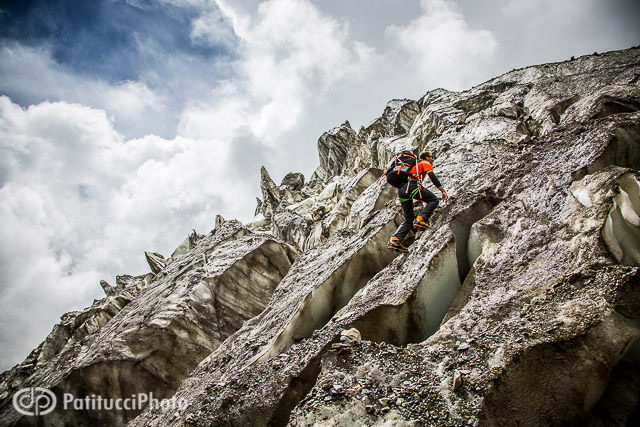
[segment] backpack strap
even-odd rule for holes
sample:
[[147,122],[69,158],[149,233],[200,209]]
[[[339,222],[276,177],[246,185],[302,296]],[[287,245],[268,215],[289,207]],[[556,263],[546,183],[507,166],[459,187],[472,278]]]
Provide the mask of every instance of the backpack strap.
[[379,186],[382,186],[383,182],[383,180],[387,175],[391,169],[392,168],[392,164],[395,164],[398,154],[396,154],[393,159],[389,162],[385,171],[382,175],[379,181]]

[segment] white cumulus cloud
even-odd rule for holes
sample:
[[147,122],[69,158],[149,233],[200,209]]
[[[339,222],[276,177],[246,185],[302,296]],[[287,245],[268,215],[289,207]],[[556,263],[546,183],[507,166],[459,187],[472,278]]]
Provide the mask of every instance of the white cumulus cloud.
[[423,14],[404,26],[391,26],[387,28],[386,34],[390,42],[395,44],[399,51],[398,60],[402,60],[407,68],[418,74],[426,86],[431,86],[436,82],[443,87],[453,90],[461,90],[467,88],[470,82],[475,82],[479,75],[478,71],[483,69],[494,61],[498,45],[496,38],[490,31],[483,29],[471,28],[455,2],[450,0],[421,0]]
[[[214,92],[211,99],[185,111],[181,117],[181,129],[198,129],[197,135],[206,135],[205,117],[209,116],[214,123],[229,115],[242,118],[243,124],[237,123],[232,119],[232,127],[239,128],[248,125],[256,137],[260,138],[267,144],[273,143],[284,133],[299,124],[299,119],[306,114],[315,100],[350,79],[356,80],[369,63],[372,50],[363,44],[351,40],[347,24],[321,12],[312,2],[305,0],[270,0],[260,4],[255,16],[245,14],[222,1],[217,2],[228,21],[233,23],[234,32],[240,39],[233,94],[229,98],[222,92]],[[201,21],[200,32],[207,33],[206,21]],[[217,126],[211,126],[211,134],[215,134]],[[214,28],[216,22],[209,22]]]
[[[98,281],[104,279],[113,284],[115,274],[144,274],[144,250],[159,251],[167,256],[193,228],[202,234],[211,230],[217,213],[224,212],[229,216],[246,220],[250,218],[254,202],[250,196],[253,189],[233,168],[231,144],[215,140],[196,140],[183,137],[168,140],[155,136],[127,140],[115,131],[105,111],[63,102],[45,102],[25,109],[0,96],[0,136],[2,183],[0,190],[0,235],[3,241],[0,253],[0,270],[2,286],[2,318],[0,322],[2,360],[13,360],[44,338],[59,315],[69,310],[83,308],[94,298],[103,296]],[[25,342],[25,349],[7,344]]]

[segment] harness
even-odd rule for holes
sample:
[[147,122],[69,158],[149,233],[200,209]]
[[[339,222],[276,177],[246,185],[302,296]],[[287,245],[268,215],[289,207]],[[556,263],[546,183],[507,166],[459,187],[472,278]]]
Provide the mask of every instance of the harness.
[[[415,195],[419,193],[421,188],[421,182],[418,182],[418,184],[416,188],[410,193],[409,198],[399,198],[399,201],[402,202],[409,201],[414,199]],[[408,191],[408,190],[410,182],[408,182],[407,185],[407,193]]]
[[[411,175],[408,180],[406,184],[406,189],[405,193],[409,193],[409,198],[400,198],[399,196],[399,201],[402,202],[413,200],[423,187],[424,187],[424,183],[420,177],[420,161],[416,161],[416,173]],[[409,187],[412,182],[416,182],[417,186],[410,194],[409,192]],[[401,186],[399,190],[403,187]]]

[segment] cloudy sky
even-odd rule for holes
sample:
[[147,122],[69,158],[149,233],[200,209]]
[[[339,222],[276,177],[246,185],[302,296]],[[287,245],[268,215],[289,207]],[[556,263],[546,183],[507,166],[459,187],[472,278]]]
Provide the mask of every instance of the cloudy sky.
[[214,0],[0,0],[0,371],[22,361],[45,337],[64,312],[81,309],[103,296],[99,280],[115,284],[115,275],[148,273],[143,251],[156,251],[168,256],[193,228],[202,234],[212,230],[216,214],[249,222],[259,193],[259,167],[264,164],[278,183],[287,171],[301,171],[307,178],[318,164],[316,141],[323,132],[348,120],[356,130],[380,115],[387,101],[396,98],[417,98],[437,86],[460,91],[518,67],[562,60],[581,55],[628,48],[640,44],[639,7],[636,1],[606,0]]

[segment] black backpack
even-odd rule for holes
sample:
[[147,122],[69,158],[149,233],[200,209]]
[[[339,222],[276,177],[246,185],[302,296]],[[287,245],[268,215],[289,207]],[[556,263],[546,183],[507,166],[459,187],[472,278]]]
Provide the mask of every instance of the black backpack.
[[415,166],[417,170],[418,157],[411,151],[409,150],[403,150],[395,155],[388,165],[387,169],[384,174],[387,178],[387,182],[394,187],[398,188],[406,183],[411,175],[410,170]]

